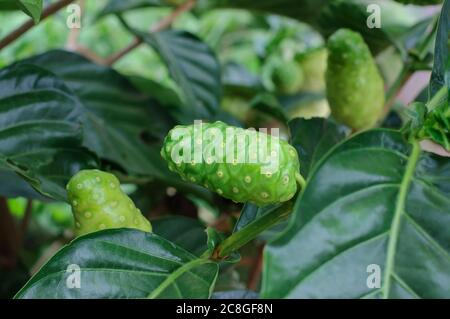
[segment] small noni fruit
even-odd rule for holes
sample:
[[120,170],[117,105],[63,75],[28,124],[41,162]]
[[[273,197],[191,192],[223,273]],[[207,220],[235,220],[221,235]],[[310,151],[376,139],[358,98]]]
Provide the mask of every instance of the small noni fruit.
[[[297,182],[302,180],[299,171],[300,166],[298,156],[295,148],[279,138],[260,132],[229,126],[222,122],[218,121],[213,123],[206,123],[174,127],[166,137],[161,152],[162,157],[167,161],[170,170],[178,173],[184,180],[204,186],[208,189],[236,202],[250,202],[260,206],[287,201],[297,193]],[[248,134],[253,134],[253,139],[244,137]],[[260,141],[255,143],[250,141]],[[254,145],[258,145],[257,150]]]
[[373,127],[382,115],[385,100],[384,91],[384,83],[369,49],[360,34],[347,29],[340,29],[333,34],[328,40],[328,59],[326,77],[326,86],[327,96],[333,117],[355,130],[360,130]]
[[68,198],[75,218],[75,235],[82,235],[100,230],[114,228],[133,228],[149,232],[153,231],[150,223],[135,206],[132,200],[121,190],[119,180],[112,174],[95,169],[93,170],[82,170],[72,177],[67,185]]

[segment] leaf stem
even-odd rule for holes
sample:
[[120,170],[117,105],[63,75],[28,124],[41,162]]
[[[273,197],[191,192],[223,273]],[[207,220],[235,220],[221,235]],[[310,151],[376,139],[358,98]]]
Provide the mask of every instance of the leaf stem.
[[[4,48],[13,42],[36,25],[31,17],[30,19],[7,35],[7,36],[0,40],[0,50]],[[69,4],[76,0],[61,0],[51,4],[42,11],[41,21],[52,15]]]
[[7,199],[4,197],[0,197],[0,266],[8,268],[14,267],[17,257],[17,242],[18,238],[17,233],[17,229],[12,215],[8,206]]
[[420,146],[417,141],[413,141],[413,144],[410,156],[407,163],[404,175],[401,182],[398,196],[396,202],[395,211],[393,216],[389,238],[386,261],[386,266],[384,272],[382,292],[383,299],[387,299],[390,292],[391,281],[394,270],[396,250],[397,248],[398,238],[401,226],[402,216],[405,212],[405,204],[407,195],[414,173],[420,154]]
[[292,213],[293,206],[293,202],[292,200],[285,203],[274,211],[266,214],[247,225],[227,238],[216,248],[216,253],[212,255],[221,258],[226,257],[232,252],[240,248],[253,239],[259,234],[269,228],[273,226],[282,220],[283,220]]

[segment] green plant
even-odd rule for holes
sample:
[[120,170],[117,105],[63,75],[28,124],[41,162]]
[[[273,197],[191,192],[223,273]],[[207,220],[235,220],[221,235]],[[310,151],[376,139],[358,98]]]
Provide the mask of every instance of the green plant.
[[[0,297],[15,298],[312,298],[450,298],[450,205],[449,62],[450,0],[426,8],[383,0],[221,0],[81,1],[81,29],[67,26],[78,21],[65,8],[75,0],[0,0],[0,249]],[[72,279],[78,274],[81,289],[72,289]],[[251,136],[267,142],[254,145]],[[378,12],[381,17],[381,28],[376,27]]]

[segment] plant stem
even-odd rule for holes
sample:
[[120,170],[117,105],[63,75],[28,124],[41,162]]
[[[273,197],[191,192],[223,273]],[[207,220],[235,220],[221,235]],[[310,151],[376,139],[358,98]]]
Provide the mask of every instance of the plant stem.
[[[167,16],[158,22],[157,24],[150,28],[149,32],[153,33],[161,31],[169,27],[178,16],[187,11],[193,8],[195,4],[195,0],[189,0],[179,6]],[[139,46],[143,43],[142,39],[136,37],[129,45],[105,59],[104,64],[107,65],[112,65],[124,56]]]
[[256,257],[251,268],[247,283],[247,289],[252,290],[257,290],[257,287],[260,280],[262,269],[263,253],[264,249],[264,245],[260,245],[258,248],[258,252]]
[[8,206],[7,199],[3,197],[0,197],[0,266],[8,268],[15,266],[17,255],[17,237],[16,227],[13,216],[12,216]]
[[270,212],[255,220],[240,230],[236,232],[226,239],[217,247],[216,252],[213,256],[218,256],[220,259],[228,255],[232,252],[240,248],[253,239],[259,234],[283,220],[289,215],[291,214],[293,206],[293,201],[288,201],[274,211]]
[[[33,19],[30,19],[10,33],[0,41],[0,50],[12,43],[22,35],[35,26]],[[41,21],[52,15],[69,4],[76,0],[61,0],[50,5],[42,11]]]
[[18,245],[17,249],[19,252],[21,248],[28,228],[29,222],[31,218],[33,205],[33,200],[28,198],[24,213],[21,223],[18,235]]

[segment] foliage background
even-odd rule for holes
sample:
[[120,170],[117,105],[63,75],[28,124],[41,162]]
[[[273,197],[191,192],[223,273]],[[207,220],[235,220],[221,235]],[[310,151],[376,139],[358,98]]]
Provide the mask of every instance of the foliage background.
[[[147,34],[148,27],[156,25],[176,9],[172,1],[80,1],[83,11],[80,31],[67,29],[66,22],[69,13],[64,9],[44,20],[0,52],[0,130],[0,193],[7,202],[18,235],[11,235],[17,243],[12,250],[6,234],[1,239],[2,252],[7,261],[0,270],[0,297],[13,297],[32,275],[53,272],[71,250],[59,254],[39,273],[39,269],[64,245],[72,240],[73,220],[69,205],[65,203],[64,181],[81,167],[100,167],[119,175],[125,189],[154,226],[154,233],[163,238],[138,239],[141,234],[110,232],[112,245],[124,235],[130,243],[140,239],[144,251],[151,245],[158,245],[157,251],[148,251],[148,257],[132,257],[128,263],[155,263],[170,273],[176,270],[157,258],[172,250],[166,239],[189,251],[180,257],[186,265],[214,244],[214,231],[204,232],[206,228],[228,235],[271,211],[273,207],[259,209],[230,202],[203,189],[184,182],[169,172],[159,155],[161,141],[168,130],[177,123],[189,123],[198,116],[209,121],[220,120],[241,127],[280,127],[302,157],[302,173],[311,184],[296,204],[291,218],[264,232],[241,249],[239,262],[201,265],[188,276],[204,276],[209,283],[195,291],[184,286],[193,278],[179,277],[158,297],[210,297],[212,291],[242,291],[261,292],[263,297],[380,297],[449,297],[449,235],[434,222],[449,226],[448,201],[450,166],[446,158],[423,152],[414,162],[417,179],[427,184],[412,189],[425,195],[410,194],[410,201],[423,208],[414,217],[432,240],[433,251],[427,246],[417,258],[430,258],[436,262],[427,268],[411,257],[398,260],[397,280],[391,291],[368,293],[350,279],[331,288],[326,283],[343,269],[351,271],[370,260],[359,260],[363,254],[355,251],[352,262],[337,260],[328,273],[320,273],[309,283],[303,281],[313,269],[323,267],[336,253],[363,242],[381,230],[360,216],[377,212],[378,222],[389,232],[391,215],[382,211],[396,212],[387,201],[396,197],[387,190],[378,197],[367,189],[377,182],[411,183],[403,174],[413,152],[397,131],[412,120],[408,105],[413,101],[427,103],[442,86],[448,86],[448,21],[437,20],[442,6],[421,7],[401,5],[392,1],[289,1],[229,1],[225,0],[199,1],[175,19],[171,28]],[[349,137],[350,130],[330,119],[323,80],[324,67],[314,63],[308,71],[305,60],[323,51],[326,37],[342,26],[362,33],[375,56],[385,82],[390,112],[379,126],[386,129],[356,137],[347,144],[335,145]],[[271,77],[275,62],[281,60],[303,63],[304,83],[293,95],[277,91]],[[36,135],[24,130],[22,142],[36,154],[36,158],[19,155],[19,141],[11,149],[6,123],[25,124],[28,117],[36,120]],[[116,286],[124,289],[114,294],[104,292],[109,297],[142,297],[132,286],[143,279],[128,274],[124,268],[124,282],[118,283],[105,274],[95,274],[106,290]],[[31,8],[23,11],[0,11],[0,39],[37,14]],[[358,189],[368,197],[349,197],[348,205],[331,211],[329,218],[306,227],[306,217],[320,212],[318,201],[333,203]],[[362,157],[345,155],[360,138],[361,145],[375,145],[398,152],[395,159],[378,152],[371,157],[372,166],[364,166],[364,148],[353,150]],[[382,9],[382,29],[367,29],[366,23],[368,2],[379,3]],[[21,297],[75,297],[62,291],[52,292],[30,288]],[[113,63],[113,69],[106,65],[114,55],[133,42],[137,35],[145,42]],[[56,119],[64,124],[64,137],[43,129],[48,121]],[[139,287],[148,294],[160,283],[151,277]],[[79,240],[70,246],[87,253],[97,248]],[[122,267],[119,258],[112,260],[105,257],[104,263],[115,269]],[[414,236],[403,230],[400,240],[411,241]],[[27,111],[14,113],[7,111],[19,104]],[[338,184],[347,168],[348,185]],[[332,234],[347,231],[353,235],[348,238]],[[391,163],[386,172],[375,163]],[[353,229],[369,229],[365,234],[353,234]],[[351,218],[341,220],[345,211],[352,212]],[[325,185],[335,185],[340,191],[334,192]],[[302,251],[290,263],[288,256]],[[7,218],[2,215],[3,226],[9,227]],[[433,153],[444,153],[433,144]],[[67,105],[67,109],[55,107],[54,103]],[[314,83],[312,73],[321,71]],[[121,251],[118,255],[129,256],[132,252]],[[264,250],[266,242],[278,238]],[[448,12],[447,0],[441,12]],[[387,256],[374,254],[381,261]],[[291,283],[299,285],[286,291]],[[430,95],[428,83],[432,71]],[[149,266],[140,270],[151,273]],[[44,1],[44,8],[54,2]],[[403,266],[417,271],[404,271]]]

